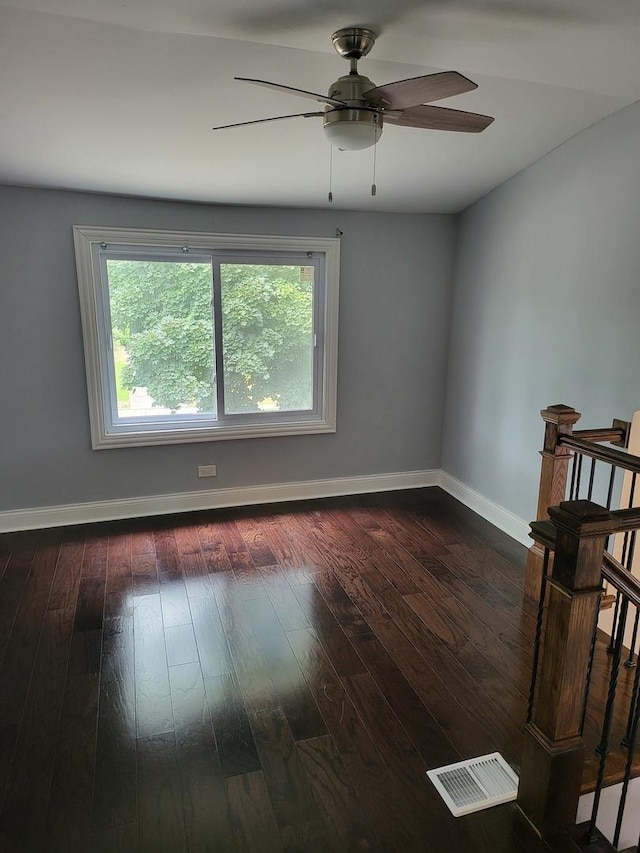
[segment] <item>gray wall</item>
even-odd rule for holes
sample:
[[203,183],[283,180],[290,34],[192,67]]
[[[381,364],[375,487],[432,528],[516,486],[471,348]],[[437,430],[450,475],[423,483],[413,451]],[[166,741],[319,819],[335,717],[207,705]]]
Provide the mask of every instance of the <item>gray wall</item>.
[[[452,265],[455,235],[455,217],[218,207],[22,188],[0,188],[0,405],[2,412],[0,451],[0,510],[209,489],[433,468],[439,467]],[[78,299],[71,227],[75,224],[250,233],[334,236],[336,227],[343,230],[339,346],[338,429],[337,434],[91,451]],[[196,465],[212,463],[219,467],[216,480],[197,480]]]
[[456,266],[443,447],[443,468],[472,488],[527,520],[534,518],[543,430],[538,411],[549,404],[564,402],[583,412],[582,427],[610,425],[612,417],[628,418],[640,403],[640,102],[583,131],[470,208],[461,216]]

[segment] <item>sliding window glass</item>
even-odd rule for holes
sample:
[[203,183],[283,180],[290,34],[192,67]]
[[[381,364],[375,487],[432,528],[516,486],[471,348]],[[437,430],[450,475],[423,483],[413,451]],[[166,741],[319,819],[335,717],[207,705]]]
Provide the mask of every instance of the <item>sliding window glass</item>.
[[94,448],[335,431],[339,243],[336,239],[255,237],[157,232],[135,232],[118,229],[75,227],[74,232],[87,373],[90,422]]

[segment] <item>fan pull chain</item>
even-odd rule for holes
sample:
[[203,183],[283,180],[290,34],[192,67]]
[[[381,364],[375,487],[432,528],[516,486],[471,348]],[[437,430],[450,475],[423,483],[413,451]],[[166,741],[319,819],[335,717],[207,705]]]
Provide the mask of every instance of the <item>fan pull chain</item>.
[[377,142],[376,135],[377,127],[374,123],[374,134],[373,157],[373,178],[371,188],[371,196],[375,197],[377,192],[376,179],[376,162],[377,146]]
[[329,185],[328,202],[333,203],[332,183],[333,159],[333,145],[330,144],[330,154],[329,177]]

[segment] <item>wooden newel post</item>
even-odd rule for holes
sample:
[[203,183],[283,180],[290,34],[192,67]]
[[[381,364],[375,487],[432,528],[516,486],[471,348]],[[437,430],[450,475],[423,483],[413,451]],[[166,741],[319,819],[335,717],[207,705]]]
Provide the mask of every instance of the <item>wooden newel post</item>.
[[[580,419],[581,414],[571,407],[561,404],[555,404],[540,412],[545,424],[545,431],[543,448],[540,452],[542,457],[541,470],[536,520],[540,521],[548,518],[548,508],[557,505],[566,498],[566,486],[569,462],[572,453],[558,444],[558,437],[563,434],[572,434],[574,424]],[[525,596],[538,602],[541,586],[543,559],[543,550],[537,542],[529,548],[525,579]]]
[[601,593],[601,568],[606,536],[615,528],[608,510],[589,501],[564,502],[549,509],[549,516],[557,529],[555,557],[547,588],[546,617],[542,631],[537,681],[531,720],[525,731],[518,801],[520,808],[543,837],[550,837],[575,821],[584,761],[584,749],[581,731],[591,644]]

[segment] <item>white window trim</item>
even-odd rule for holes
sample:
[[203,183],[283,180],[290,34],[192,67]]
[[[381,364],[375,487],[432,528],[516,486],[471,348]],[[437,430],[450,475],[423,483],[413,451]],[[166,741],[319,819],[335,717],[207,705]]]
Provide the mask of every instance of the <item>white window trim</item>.
[[[92,226],[73,226],[84,347],[92,447],[97,450],[111,448],[324,433],[336,432],[337,363],[338,341],[338,305],[340,246],[340,238],[226,234],[212,234],[197,232],[176,232]],[[315,416],[296,419],[296,412],[286,421],[191,427],[183,425],[173,429],[154,429],[146,423],[140,430],[112,428],[109,412],[109,379],[105,374],[98,329],[102,285],[96,274],[93,261],[93,247],[103,243],[124,243],[146,247],[187,247],[194,250],[244,250],[323,253],[325,262],[324,341],[322,372],[322,394],[321,409]]]

